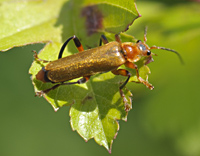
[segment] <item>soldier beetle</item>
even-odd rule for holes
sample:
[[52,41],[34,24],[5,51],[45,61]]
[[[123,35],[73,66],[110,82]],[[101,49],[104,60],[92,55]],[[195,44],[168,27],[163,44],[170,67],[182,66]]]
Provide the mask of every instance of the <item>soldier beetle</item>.
[[[82,45],[79,40],[75,35],[71,37],[65,42],[61,48],[58,56],[58,60],[52,61],[50,62],[37,73],[36,79],[46,83],[46,82],[57,83],[52,87],[48,89],[37,92],[35,96],[40,96],[46,94],[50,91],[55,89],[60,86],[63,85],[81,84],[87,82],[91,76],[100,73],[107,72],[111,71],[113,74],[118,75],[126,76],[127,78],[121,86],[119,87],[120,93],[124,101],[126,101],[125,97],[122,90],[128,82],[132,74],[128,70],[122,69],[117,68],[124,64],[126,67],[131,68],[136,70],[136,75],[139,83],[142,83],[151,90],[154,88],[151,84],[140,77],[139,74],[138,68],[135,62],[139,61],[142,57],[146,57],[145,64],[147,64],[153,61],[152,55],[156,55],[150,52],[151,49],[160,49],[170,51],[178,55],[181,61],[183,62],[181,57],[179,53],[171,49],[155,46],[149,47],[146,43],[147,39],[146,34],[147,36],[147,29],[145,29],[144,37],[144,41],[139,40],[135,43],[130,42],[126,42],[122,43],[120,39],[119,35],[115,35],[116,41],[109,42],[103,34],[100,40],[100,45],[104,42],[104,45],[88,50],[84,50]],[[79,52],[79,53],[74,54],[66,57],[62,57],[64,50],[68,43],[72,38]],[[34,56],[37,61],[45,61],[38,58],[36,51]],[[71,80],[81,77],[78,81],[74,82],[65,82]]]

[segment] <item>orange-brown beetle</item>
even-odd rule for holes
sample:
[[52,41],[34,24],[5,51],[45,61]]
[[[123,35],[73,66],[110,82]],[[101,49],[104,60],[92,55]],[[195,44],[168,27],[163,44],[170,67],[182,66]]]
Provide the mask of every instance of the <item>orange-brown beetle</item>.
[[[146,57],[145,65],[153,61],[152,56],[151,49],[161,49],[170,51],[176,53],[179,57],[182,62],[182,59],[178,52],[167,48],[154,46],[150,47],[146,44],[147,39],[146,36],[146,28],[145,30],[144,37],[144,41],[139,40],[135,43],[129,42],[121,43],[119,35],[115,35],[115,41],[109,43],[104,35],[101,36],[100,45],[102,41],[105,45],[99,47],[87,50],[84,50],[78,38],[75,36],[70,37],[63,45],[61,49],[57,60],[51,62],[41,69],[36,76],[36,79],[41,81],[45,83],[45,82],[58,83],[50,88],[36,93],[37,96],[41,96],[43,94],[47,93],[61,85],[79,84],[87,82],[92,75],[99,73],[111,71],[113,74],[118,75],[127,76],[126,81],[119,87],[121,95],[123,96],[122,88],[126,85],[129,80],[131,76],[130,72],[124,69],[119,69],[117,68],[124,64],[125,66],[136,70],[136,75],[139,82],[142,83],[152,90],[153,86],[149,83],[141,78],[139,75],[138,68],[135,62],[139,61],[142,57]],[[68,43],[72,38],[74,42],[80,53],[75,54],[62,58],[63,51]],[[75,82],[65,82],[73,79],[83,77]],[[35,59],[39,61],[44,61],[37,57],[37,53],[35,53]]]

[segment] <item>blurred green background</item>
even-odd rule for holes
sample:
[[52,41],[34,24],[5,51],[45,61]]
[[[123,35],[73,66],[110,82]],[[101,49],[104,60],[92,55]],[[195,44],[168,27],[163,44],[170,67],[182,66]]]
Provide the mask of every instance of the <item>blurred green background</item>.
[[[127,122],[120,121],[120,130],[117,137],[114,141],[112,149],[112,155],[118,156],[122,155],[149,156],[200,156],[200,84],[199,80],[200,74],[200,64],[199,66],[200,52],[199,48],[200,42],[200,3],[189,1],[138,1],[137,2],[138,9],[142,17],[136,20],[128,32],[138,39],[143,39],[144,27],[148,25],[148,31],[147,35],[148,39],[147,43],[149,46],[156,45],[175,49],[180,52],[186,64],[182,66],[177,56],[170,52],[159,50],[152,51],[157,54],[154,58],[155,61],[149,65],[151,72],[148,80],[156,87],[152,92],[142,85],[129,83],[127,87],[132,89],[133,95],[133,109],[129,113]],[[0,68],[1,74],[0,97],[1,101],[0,106],[0,156],[39,156],[68,155],[72,156],[79,155],[109,155],[107,151],[102,147],[96,144],[93,138],[86,143],[77,133],[72,131],[69,122],[69,107],[63,107],[56,114],[52,107],[42,98],[34,97],[34,92],[28,72],[30,66],[33,59],[33,54],[31,50],[40,50],[44,45],[30,45],[20,48],[15,48],[5,53],[0,53]]]

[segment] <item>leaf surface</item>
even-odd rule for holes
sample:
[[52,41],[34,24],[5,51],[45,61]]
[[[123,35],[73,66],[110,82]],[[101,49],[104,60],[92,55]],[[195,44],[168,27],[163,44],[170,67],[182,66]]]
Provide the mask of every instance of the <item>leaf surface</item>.
[[[51,0],[25,1],[16,1],[2,0],[0,3],[0,17],[1,21],[0,30],[0,50],[5,51],[14,47],[37,43],[46,43],[45,47],[39,52],[39,58],[46,60],[52,61],[57,59],[59,51],[64,41],[71,36],[74,35],[78,36],[82,43],[85,49],[94,47],[98,45],[100,36],[103,33],[112,33],[116,34],[127,30],[134,20],[140,16],[135,5],[133,0],[128,1],[112,0],[103,1],[105,0],[61,0],[55,1]],[[105,73],[92,76],[86,84],[76,85],[61,86],[56,89],[51,91],[46,95],[44,97],[53,107],[55,111],[64,105],[71,105],[70,113],[72,129],[77,131],[86,141],[92,138],[94,138],[97,143],[104,146],[110,153],[111,151],[112,143],[117,134],[119,127],[118,120],[127,120],[127,113],[124,109],[124,104],[119,91],[119,87],[126,78],[121,76],[115,76],[110,73]],[[36,61],[34,61],[29,71],[32,76],[33,84],[36,92],[42,90],[52,87],[55,84],[46,83],[36,80],[35,76],[42,67],[47,64]],[[71,55],[77,51],[73,44],[69,43],[64,53],[64,56]],[[128,104],[131,110],[131,92],[124,88],[125,97],[128,99]],[[149,71],[148,67],[142,66],[140,72],[144,72],[143,76],[145,79]],[[131,40],[127,35],[123,36],[123,40]],[[132,82],[137,80],[133,73]]]

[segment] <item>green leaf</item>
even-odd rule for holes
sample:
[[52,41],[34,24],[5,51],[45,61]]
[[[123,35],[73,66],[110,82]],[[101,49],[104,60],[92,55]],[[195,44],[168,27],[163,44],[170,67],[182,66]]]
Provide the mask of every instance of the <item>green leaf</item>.
[[98,0],[94,1],[86,0],[79,1],[81,0],[60,0],[56,2],[56,4],[54,0],[42,1],[44,0],[32,1],[15,1],[6,0],[0,2],[0,17],[1,21],[0,30],[0,50],[5,51],[11,48],[29,44],[38,43],[57,42],[61,43],[66,40],[69,36],[76,35],[86,43],[87,43],[87,46],[92,47],[97,46],[100,34],[103,32],[107,32],[118,33],[126,30],[133,21],[140,16],[135,7],[134,1],[125,1],[127,2],[108,0],[109,1]]
[[[38,58],[51,61],[56,60],[60,49],[65,40],[74,34],[79,37],[85,47],[94,47],[98,45],[100,36],[103,33],[119,33],[127,30],[134,20],[140,16],[136,8],[133,0],[128,1],[106,0],[108,1],[98,0],[94,1],[88,0],[61,0],[57,1],[49,0],[47,1],[40,0],[36,1],[0,1],[0,17],[1,21],[0,30],[0,50],[5,51],[11,48],[34,43],[47,43],[40,53]],[[44,97],[53,107],[55,111],[64,105],[70,105],[71,107],[70,112],[72,129],[77,131],[86,141],[92,138],[94,138],[97,143],[104,146],[110,153],[111,151],[112,143],[117,134],[119,127],[117,120],[127,120],[127,111],[125,111],[123,100],[119,92],[119,86],[125,81],[126,77],[120,76],[115,76],[110,73],[105,73],[92,76],[86,84],[77,85],[61,86],[56,89],[51,91],[46,95]],[[36,80],[35,76],[42,67],[47,64],[35,61],[34,61],[29,71],[32,76],[33,85],[36,92],[42,90],[52,87],[55,84],[46,83]],[[130,109],[132,108],[131,97],[131,92],[124,88],[124,93],[127,100],[126,107]],[[72,43],[69,43],[64,53],[65,56],[70,55],[77,51]],[[150,69],[142,63],[140,73],[143,73],[142,77],[146,79]],[[132,40],[134,39],[127,35],[122,35],[122,39],[128,41]],[[137,81],[134,71],[131,81]],[[114,34],[109,34],[113,40]]]
[[44,1],[39,1],[4,1],[0,3],[0,17],[1,21],[0,30],[0,50],[5,51],[11,48],[29,44],[36,43],[43,43],[53,41],[61,42],[61,27],[56,27],[54,26],[57,20],[56,18],[59,13],[60,9],[64,2],[64,0],[57,1],[55,4],[53,0]]

